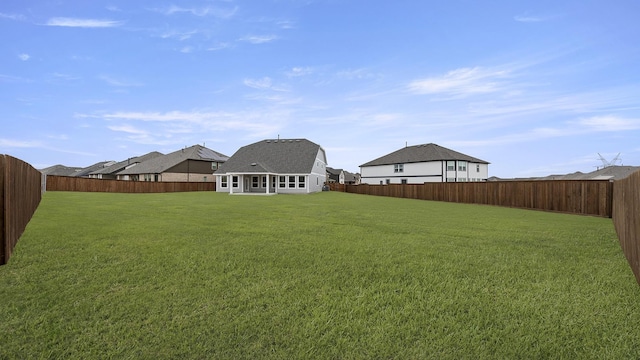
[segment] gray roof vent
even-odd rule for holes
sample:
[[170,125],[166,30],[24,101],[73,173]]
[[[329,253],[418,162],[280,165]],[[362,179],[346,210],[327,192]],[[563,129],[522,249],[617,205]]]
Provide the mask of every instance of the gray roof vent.
[[255,163],[251,163],[251,166],[257,166],[257,163],[253,162]]

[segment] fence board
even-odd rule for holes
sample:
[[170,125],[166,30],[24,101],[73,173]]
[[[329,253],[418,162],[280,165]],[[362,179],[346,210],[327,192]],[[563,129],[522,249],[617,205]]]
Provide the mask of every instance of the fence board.
[[368,184],[353,185],[329,184],[333,190],[360,194],[464,203],[482,204],[580,214],[607,217],[611,217],[611,207],[613,183],[606,180],[587,180],[583,181],[565,180],[554,180],[550,181],[512,181],[490,182],[448,183],[401,184],[372,185]]
[[216,187],[215,182],[154,182],[136,181],[114,180],[96,179],[47,175],[46,179],[46,191],[67,191],[90,192],[136,193],[153,193],[176,192],[205,191],[215,191]]
[[0,265],[5,264],[10,258],[14,248],[40,202],[42,190],[41,185],[41,176],[40,172],[28,164],[20,160],[7,155],[0,155],[0,206],[3,208],[0,211],[0,246],[2,249],[0,252]]
[[640,171],[637,171],[626,178],[615,182],[615,186],[613,190],[613,220],[620,244],[630,266],[639,285],[640,283]]

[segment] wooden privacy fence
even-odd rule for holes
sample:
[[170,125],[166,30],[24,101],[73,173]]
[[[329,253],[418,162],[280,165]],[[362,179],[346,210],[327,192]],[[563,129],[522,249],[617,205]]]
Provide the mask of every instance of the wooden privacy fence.
[[33,214],[36,210],[40,202],[42,193],[41,182],[42,176],[40,172],[27,163],[7,155],[0,155],[0,266],[7,263],[18,240],[24,231]]
[[205,191],[215,191],[216,187],[215,182],[156,182],[134,181],[94,179],[48,175],[46,178],[46,191],[67,191],[90,192],[136,193],[153,193],[176,192]]
[[640,171],[637,171],[626,178],[616,181],[613,193],[613,221],[618,237],[620,244],[639,285],[640,283]]
[[331,184],[332,190],[361,194],[451,202],[492,205],[591,215],[606,217],[611,217],[612,211],[612,204],[613,182],[602,180],[577,181],[573,180],[553,180],[551,181],[513,181],[491,182],[441,183],[405,184],[371,185],[366,184],[356,185],[349,185]]

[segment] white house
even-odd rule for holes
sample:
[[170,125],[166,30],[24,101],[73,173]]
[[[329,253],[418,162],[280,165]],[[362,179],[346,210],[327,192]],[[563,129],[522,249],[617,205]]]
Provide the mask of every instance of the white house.
[[266,194],[289,193],[311,193],[321,191],[326,179],[326,167],[327,163],[325,151],[322,147],[306,139],[268,139],[242,147],[225,162],[220,167],[214,174],[216,178],[216,192],[241,193],[259,193]]
[[431,143],[421,145],[409,146],[368,162],[360,166],[361,183],[366,184],[419,184],[427,182],[460,182],[487,181],[488,175],[488,162],[443,147],[436,144]]

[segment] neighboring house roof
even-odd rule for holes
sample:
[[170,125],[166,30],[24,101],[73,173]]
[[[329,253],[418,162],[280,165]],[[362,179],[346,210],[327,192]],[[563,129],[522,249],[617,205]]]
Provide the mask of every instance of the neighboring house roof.
[[366,163],[359,166],[369,166],[386,165],[402,163],[409,163],[454,160],[465,161],[477,163],[489,164],[488,162],[432,143],[425,144],[406,147]]
[[635,172],[640,170],[640,166],[610,166],[587,173],[578,172],[561,175],[563,174],[550,175],[543,177],[521,178],[506,178],[506,179],[494,177],[490,178],[489,181],[531,181],[560,180],[619,180],[625,178]]
[[185,148],[168,154],[155,157],[124,170],[118,173],[118,175],[145,174],[160,174],[177,165],[187,160],[194,160],[216,162],[225,162],[229,157],[208,148],[199,145],[195,145],[188,148]]
[[357,180],[357,175],[349,172],[348,171],[344,171],[344,181],[347,182],[356,182]]
[[339,181],[339,177],[342,170],[343,169],[335,169],[330,167],[326,167],[326,170],[330,179],[337,182]]
[[[215,174],[232,173],[253,173],[262,172],[288,174],[310,173],[315,163],[316,158],[321,147],[318,145],[306,139],[270,139],[261,141],[242,147],[230,157],[228,161],[221,165]],[[326,165],[326,158],[323,159]]]
[[74,176],[75,173],[80,171],[83,169],[79,167],[70,167],[59,164],[57,165],[52,166],[42,169],[38,170],[42,173],[46,175],[67,176]]
[[101,169],[113,163],[113,161],[103,161],[84,168],[78,167],[69,167],[62,165],[56,165],[42,169],[41,168],[40,172],[46,175],[68,176],[73,177],[79,177],[86,176],[96,170]]
[[74,174],[73,176],[81,177],[86,176],[87,176],[94,171],[99,170],[97,169],[102,169],[106,166],[110,166],[115,162],[113,161],[103,161],[82,169]]
[[126,160],[121,161],[110,166],[99,169],[90,173],[91,175],[100,174],[114,174],[125,169],[126,167],[136,163],[140,163],[154,158],[163,155],[162,153],[156,151],[137,157],[130,158]]
[[339,176],[342,169],[336,169],[327,166],[326,169],[327,172],[331,175]]

